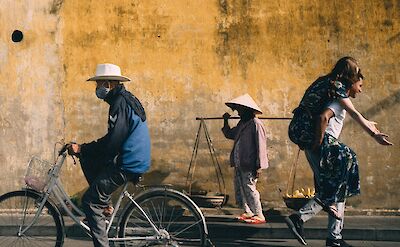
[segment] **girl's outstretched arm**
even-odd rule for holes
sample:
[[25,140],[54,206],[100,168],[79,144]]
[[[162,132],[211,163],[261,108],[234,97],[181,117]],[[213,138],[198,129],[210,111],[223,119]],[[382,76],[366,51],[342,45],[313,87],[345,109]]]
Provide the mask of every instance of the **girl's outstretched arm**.
[[358,112],[354,106],[349,98],[344,98],[339,100],[340,103],[355,121],[360,124],[362,128],[374,138],[379,144],[384,145],[392,145],[394,144],[387,140],[389,136],[385,134],[380,132],[376,127],[377,122],[370,121],[363,117],[361,113]]

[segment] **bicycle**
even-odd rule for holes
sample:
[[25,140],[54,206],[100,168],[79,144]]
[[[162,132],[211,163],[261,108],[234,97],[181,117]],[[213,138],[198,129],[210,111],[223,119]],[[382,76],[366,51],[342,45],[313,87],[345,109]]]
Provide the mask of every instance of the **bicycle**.
[[[61,213],[60,206],[68,216],[90,236],[90,227],[83,221],[79,219],[85,215],[71,200],[67,194],[59,177],[61,169],[67,156],[65,144],[52,164],[35,157],[30,160],[25,178],[26,187],[21,190],[9,192],[0,197],[0,246],[54,246],[59,247],[63,246],[65,231],[64,219]],[[108,219],[107,230],[109,237],[109,242],[116,246],[200,246],[213,245],[208,237],[208,231],[205,218],[200,209],[188,196],[167,186],[148,187],[136,195],[127,192],[128,182],[122,186],[122,190],[114,206],[115,210]],[[123,198],[129,199],[124,207],[121,203]],[[116,212],[120,212],[119,217]]]

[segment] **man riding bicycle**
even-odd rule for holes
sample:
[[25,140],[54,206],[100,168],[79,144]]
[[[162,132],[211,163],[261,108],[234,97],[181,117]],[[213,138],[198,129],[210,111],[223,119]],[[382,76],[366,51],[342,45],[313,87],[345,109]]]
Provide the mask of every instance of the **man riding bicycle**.
[[71,144],[68,148],[68,153],[79,157],[83,172],[90,186],[83,196],[82,201],[83,208],[91,230],[94,246],[109,246],[108,239],[106,232],[106,224],[105,217],[112,212],[112,207],[108,206],[113,192],[127,181],[137,182],[140,176],[149,169],[151,161],[150,156],[150,138],[146,120],[146,114],[139,100],[127,90],[121,82],[130,81],[128,77],[122,76],[119,66],[112,64],[98,64],[95,76],[88,79],[87,81],[96,81],[96,96],[110,104],[108,122],[108,133],[98,140],[82,144]]

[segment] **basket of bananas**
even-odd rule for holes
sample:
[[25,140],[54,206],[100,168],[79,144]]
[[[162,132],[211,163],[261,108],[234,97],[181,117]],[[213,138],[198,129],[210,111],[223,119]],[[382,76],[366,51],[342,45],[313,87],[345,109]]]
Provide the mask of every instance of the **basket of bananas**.
[[298,190],[294,190],[294,191],[291,195],[287,193],[283,197],[283,199],[287,207],[297,211],[307,203],[310,199],[314,197],[315,193],[315,189],[313,188],[308,188],[306,189],[302,188]]
[[298,166],[299,156],[301,151],[299,147],[294,163],[291,168],[288,182],[287,184],[286,193],[287,194],[283,195],[283,200],[287,207],[289,208],[297,211],[305,205],[310,199],[314,197],[315,193],[315,189],[313,188],[307,188],[294,189],[295,185],[297,166]]

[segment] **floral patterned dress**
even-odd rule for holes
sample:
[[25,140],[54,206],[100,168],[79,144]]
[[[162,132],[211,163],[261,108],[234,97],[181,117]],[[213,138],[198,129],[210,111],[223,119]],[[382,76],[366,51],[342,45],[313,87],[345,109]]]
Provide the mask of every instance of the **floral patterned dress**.
[[320,148],[321,159],[319,165],[319,175],[318,188],[316,188],[318,198],[322,200],[327,205],[337,202],[343,202],[346,197],[348,197],[360,194],[360,186],[358,162],[356,155],[348,146],[342,143],[337,139],[326,132]]
[[[334,137],[326,133],[320,147],[319,180],[315,185],[318,197],[327,205],[337,202],[343,201],[345,197],[360,194],[360,188],[358,166],[356,155],[349,147],[339,141]],[[341,82],[331,80],[328,76],[318,78],[306,91],[298,107],[293,111],[294,115],[289,127],[289,138],[302,149],[310,149],[315,139],[315,129],[319,116],[334,99],[347,98],[346,89]]]
[[310,148],[314,142],[315,130],[315,125],[318,117],[333,99],[347,98],[346,90],[343,84],[338,81],[333,81],[328,77],[320,77],[307,89],[298,107],[293,111],[294,115],[290,124],[288,133],[290,139],[302,149]]

